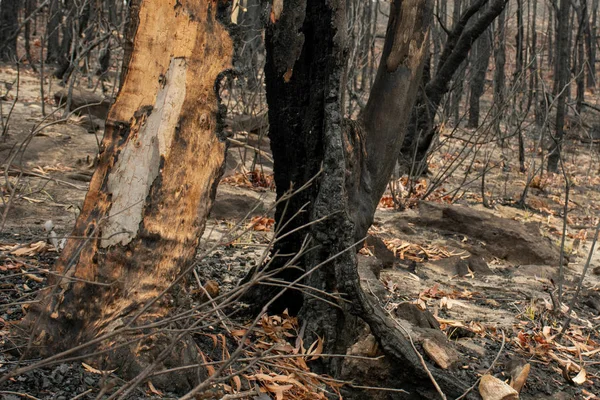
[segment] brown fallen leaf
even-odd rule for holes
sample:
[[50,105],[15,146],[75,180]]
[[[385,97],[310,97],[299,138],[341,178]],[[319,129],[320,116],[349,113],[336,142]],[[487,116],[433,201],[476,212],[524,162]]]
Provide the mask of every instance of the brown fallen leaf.
[[572,382],[578,385],[581,385],[586,382],[587,378],[587,376],[586,372],[584,368],[581,368],[581,369],[577,375],[571,379]]
[[107,375],[115,371],[116,371],[116,369],[112,370],[108,370],[102,371],[104,370],[99,370],[83,362],[82,361],[82,365],[86,371],[94,374],[103,375]]
[[163,393],[157,389],[155,387],[150,380],[149,382],[148,380],[148,385],[150,392],[154,394],[159,396],[163,396]]
[[37,241],[39,242],[29,244],[24,246],[18,245],[14,247],[10,254],[12,255],[24,257],[25,256],[32,256],[49,250],[50,245],[43,241]]

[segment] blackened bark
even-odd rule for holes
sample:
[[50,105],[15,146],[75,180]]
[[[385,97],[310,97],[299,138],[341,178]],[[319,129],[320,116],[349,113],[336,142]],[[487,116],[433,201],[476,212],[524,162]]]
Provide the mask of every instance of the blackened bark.
[[588,45],[588,62],[589,68],[588,73],[587,86],[590,88],[595,87],[596,83],[596,43],[597,21],[598,10],[599,0],[592,0],[591,14],[591,18],[589,34],[590,42]]
[[262,37],[262,33],[264,25],[265,9],[262,2],[258,0],[241,0],[237,10],[231,10],[237,15],[236,22],[229,27],[234,44],[235,51],[234,56],[234,67],[242,72],[248,83],[248,89],[253,90],[258,90],[260,69],[259,58],[264,51]]
[[486,75],[491,54],[491,32],[488,30],[477,39],[475,47],[472,51],[474,57],[470,64],[472,66],[471,71],[470,87],[469,106],[469,118],[467,126],[471,128],[476,128],[479,126],[480,108],[480,99],[484,92]]
[[46,63],[53,63],[57,62],[60,54],[59,30],[62,18],[62,9],[59,0],[51,0],[49,8],[47,25],[46,26],[47,48],[47,52]]
[[500,130],[500,123],[503,118],[503,111],[505,99],[505,75],[506,53],[506,45],[505,41],[506,33],[506,9],[500,13],[497,21],[496,34],[495,36],[496,44],[494,48],[495,68],[494,73],[494,106],[496,111],[494,117],[494,125],[496,133],[503,143],[503,136]]
[[532,2],[532,16],[530,24],[531,49],[529,62],[530,70],[528,104],[528,111],[533,103],[534,109],[536,119],[536,123],[540,120],[539,103],[539,96],[538,89],[539,85],[538,66],[538,52],[534,49],[537,49],[537,2]]
[[438,131],[434,126],[435,115],[444,96],[449,90],[449,84],[463,61],[465,60],[474,42],[492,23],[504,9],[508,0],[492,0],[487,7],[473,23],[468,22],[487,2],[487,0],[478,0],[463,12],[461,17],[449,35],[435,73],[425,89],[426,104],[417,103],[415,112],[421,113],[417,120],[427,121],[421,125],[413,124],[407,132],[399,159],[400,164],[413,159],[417,167],[403,165],[403,170],[424,170],[429,149],[437,136]]
[[517,32],[515,37],[516,51],[515,70],[513,78],[513,83],[522,78],[523,73],[524,61],[524,36],[523,5],[523,0],[517,0]]
[[18,16],[22,0],[2,0],[0,3],[0,61],[14,61],[17,57],[17,37],[16,33],[19,27],[18,20]]
[[586,25],[589,29],[587,11],[587,4],[586,0],[582,0],[577,10],[578,16],[578,28],[575,40],[576,44],[576,55],[574,69],[576,80],[576,109],[578,113],[581,113],[584,101],[585,101],[585,84],[586,70],[590,70],[585,66],[585,56],[584,43],[586,35]]
[[[326,338],[327,352],[344,353],[354,338],[356,316],[367,322],[387,354],[403,367],[397,379],[427,393],[426,399],[435,395],[407,336],[395,324],[381,307],[362,291],[357,270],[356,245],[365,237],[396,160],[416,94],[429,44],[428,29],[434,2],[425,0],[396,1],[392,5],[382,57],[369,99],[357,121],[342,120],[341,87],[346,58],[345,43],[344,1],[290,0],[284,3],[282,14],[272,16],[266,35],[267,64],[265,70],[271,141],[278,198],[282,198],[292,182],[297,189],[319,174],[311,186],[277,207],[276,216],[279,239],[273,254],[297,254],[307,236],[312,250],[303,256],[296,268],[280,272],[279,277],[291,281],[307,271],[313,271],[302,281],[306,286],[322,292],[342,294],[337,307],[312,296],[282,296],[279,306],[289,308],[301,306],[299,316],[306,324],[305,332],[309,339],[318,335]],[[442,375],[436,377],[449,395],[461,395],[465,386]],[[253,301],[261,303],[271,299],[274,292],[267,288],[256,292]],[[320,365],[334,375],[339,371],[341,360],[333,359]],[[280,267],[286,259],[283,255],[276,264]],[[311,222],[311,227],[292,232]]]
[[[31,53],[31,47],[30,42],[32,34],[31,30],[32,20],[27,20],[24,27],[24,32],[25,46],[26,56],[30,66],[35,70],[35,66],[33,64]],[[25,0],[25,9],[24,18],[27,18],[32,15],[36,8],[36,0]]]
[[557,45],[556,58],[556,69],[555,86],[557,95],[556,130],[552,138],[548,160],[547,169],[551,172],[557,172],[560,158],[560,154],[562,147],[562,142],[564,134],[564,127],[566,111],[566,101],[568,94],[569,86],[569,28],[570,0],[560,0],[560,11],[557,12],[558,22],[556,41]]
[[71,2],[67,12],[66,20],[60,27],[62,35],[58,52],[57,62],[58,66],[54,72],[54,76],[59,79],[63,79],[69,68],[73,57],[74,57],[73,50],[74,30],[76,30],[75,21],[76,6],[74,2]]

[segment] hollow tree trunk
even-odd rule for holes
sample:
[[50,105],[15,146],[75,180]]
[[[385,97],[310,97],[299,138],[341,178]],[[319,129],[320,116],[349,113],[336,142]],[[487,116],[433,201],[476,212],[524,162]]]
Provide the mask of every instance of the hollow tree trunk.
[[[381,61],[368,102],[358,120],[343,120],[341,112],[341,90],[345,61],[345,0],[291,0],[284,2],[281,14],[273,14],[266,35],[267,58],[265,71],[271,142],[278,198],[282,197],[291,184],[297,189],[317,177],[312,185],[276,208],[277,227],[282,228],[273,254],[295,254],[301,251],[303,240],[307,237],[311,248],[294,268],[286,269],[278,276],[289,282],[323,263],[302,281],[310,291],[345,294],[337,306],[291,291],[280,298],[279,308],[300,309],[299,316],[306,324],[305,335],[326,337],[327,352],[344,353],[356,336],[356,317],[365,320],[389,357],[396,361],[395,374],[386,385],[407,385],[427,393],[426,398],[435,395],[409,340],[394,324],[377,302],[362,291],[357,270],[356,244],[364,238],[373,220],[375,209],[388,181],[401,146],[429,46],[428,29],[433,7],[432,0],[397,0],[391,5],[389,22]],[[255,304],[263,304],[272,298],[274,290],[260,285],[247,297]],[[446,379],[445,375],[434,372],[449,395],[460,395],[464,389],[461,383]],[[315,367],[336,375],[340,372],[341,360],[335,359]]]
[[0,61],[14,61],[17,56],[17,35],[15,34],[19,26],[18,15],[22,0],[2,0],[0,3]]
[[[125,58],[128,68],[124,68],[124,82],[115,103],[110,110],[97,168],[73,232],[57,263],[56,289],[49,289],[40,297],[44,301],[28,313],[26,322],[33,328],[45,353],[54,353],[118,331],[119,326],[135,327],[158,320],[167,315],[172,299],[169,294],[159,296],[193,260],[222,169],[226,147],[219,133],[220,119],[218,97],[215,86],[222,72],[230,67],[232,48],[228,34],[216,19],[215,4],[209,0],[138,0],[131,3],[133,49]],[[123,374],[133,374],[155,357],[161,346],[146,338],[147,350],[134,344],[117,353],[111,353],[107,363],[118,366]],[[179,349],[169,362],[176,366],[188,349]],[[148,311],[133,319],[141,307],[148,307]],[[140,333],[134,330],[127,338],[135,337]]]

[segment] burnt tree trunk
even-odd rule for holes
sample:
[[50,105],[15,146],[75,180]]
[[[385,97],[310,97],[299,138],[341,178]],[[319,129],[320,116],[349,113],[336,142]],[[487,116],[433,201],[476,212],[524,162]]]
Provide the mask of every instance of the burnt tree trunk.
[[575,38],[575,51],[576,57],[574,57],[574,71],[576,79],[576,109],[577,113],[581,113],[585,99],[585,84],[586,72],[590,69],[586,67],[585,56],[585,41],[588,36],[587,33],[589,27],[588,22],[589,22],[587,14],[587,2],[583,0],[577,8],[578,26],[577,34]]
[[548,157],[547,166],[548,171],[553,172],[557,172],[560,158],[560,154],[562,147],[562,142],[564,134],[564,127],[566,111],[566,100],[569,94],[569,42],[570,0],[560,0],[560,10],[557,14],[558,24],[556,38],[556,63],[555,92],[557,96],[556,105],[557,109],[556,114],[556,130],[553,136]]
[[2,0],[0,3],[0,61],[14,61],[17,57],[17,36],[16,34],[19,27],[19,23],[18,16],[22,0]]
[[[97,168],[73,232],[56,265],[56,276],[26,317],[25,326],[31,328],[35,343],[42,349],[42,354],[56,353],[93,340],[107,339],[95,345],[111,348],[111,344],[144,339],[104,355],[107,364],[119,368],[122,374],[131,376],[156,360],[164,349],[165,339],[148,328],[140,333],[135,327],[159,321],[168,314],[173,298],[168,289],[174,280],[192,263],[222,169],[226,146],[219,136],[220,109],[215,85],[224,70],[230,68],[232,47],[228,34],[216,19],[215,3],[208,0],[138,0],[132,2],[130,36],[134,46],[127,46],[122,87],[109,113]],[[192,348],[182,341],[175,346],[158,368],[197,362]],[[162,381],[183,390],[191,384],[197,371],[172,375]]]
[[46,63],[54,63],[58,61],[60,53],[60,39],[59,35],[62,18],[62,8],[59,0],[51,0],[48,12],[48,18],[46,26],[47,48],[47,52]]
[[[345,1],[291,0],[284,2],[281,14],[273,14],[266,35],[267,58],[265,70],[271,141],[278,198],[282,198],[290,187],[300,188],[312,181],[310,186],[277,207],[276,218],[279,236],[273,254],[299,254],[306,242],[310,248],[293,268],[282,269],[278,277],[290,282],[311,271],[302,281],[305,289],[334,294],[344,293],[335,306],[312,296],[302,296],[299,291],[290,290],[282,296],[276,308],[300,309],[299,316],[306,324],[305,332],[310,337],[325,337],[329,353],[345,353],[357,336],[357,317],[366,322],[388,356],[395,362],[394,373],[386,384],[414,389],[429,399],[436,395],[407,336],[389,317],[376,300],[362,290],[358,274],[356,253],[373,220],[375,210],[397,159],[416,94],[429,44],[428,32],[434,2],[425,0],[405,0],[392,3],[383,54],[368,102],[357,120],[343,120],[341,94],[345,62]],[[465,385],[453,380],[436,368],[430,367],[447,393],[453,396],[461,395]],[[258,286],[245,298],[255,305],[266,304],[278,290],[268,286]],[[342,367],[342,360],[335,358],[314,368],[338,375]],[[403,321],[415,339],[419,341],[419,333]],[[289,257],[281,256],[276,264],[281,267]]]
[[[449,90],[449,84],[462,63],[467,57],[475,40],[482,35],[504,9],[508,0],[491,0],[487,5],[488,0],[478,0],[464,10],[460,18],[455,24],[448,37],[435,72],[425,88],[425,95],[419,97],[415,109],[417,116],[412,118],[420,122],[412,124],[406,134],[399,158],[399,164],[406,163],[406,160],[414,160],[414,165],[401,165],[403,170],[425,170],[428,152],[437,137],[438,131],[434,124],[435,116],[442,100]],[[486,4],[487,6],[477,19],[469,22]]]
[[499,16],[497,21],[495,33],[494,60],[495,58],[494,81],[494,93],[493,95],[495,111],[494,116],[494,124],[495,132],[502,145],[504,142],[504,138],[500,126],[503,119],[503,111],[505,107],[505,88],[506,84],[505,79],[506,51],[506,45],[505,41],[506,37],[506,9]]
[[596,83],[596,60],[597,40],[596,36],[597,32],[597,20],[599,1],[597,0],[592,0],[591,15],[591,19],[590,23],[589,34],[590,42],[588,46],[588,60],[589,66],[587,84],[588,88],[595,87]]
[[487,71],[491,54],[491,32],[488,30],[476,40],[474,49],[471,51],[473,58],[470,63],[471,67],[470,92],[469,99],[469,117],[467,126],[471,128],[479,128],[480,106],[480,99],[484,92]]

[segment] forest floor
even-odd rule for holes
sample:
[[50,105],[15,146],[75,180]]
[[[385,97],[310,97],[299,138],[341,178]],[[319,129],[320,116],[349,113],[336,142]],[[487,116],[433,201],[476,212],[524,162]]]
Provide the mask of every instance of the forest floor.
[[[367,246],[358,255],[364,264],[378,258],[383,265],[377,290],[368,286],[391,314],[410,303],[430,312],[460,355],[450,370],[471,385],[486,371],[504,380],[509,379],[510,364],[527,362],[532,369],[520,397],[526,399],[590,399],[600,395],[600,252],[596,252],[574,305],[572,322],[560,339],[566,308],[572,299],[585,264],[600,215],[600,179],[597,149],[573,140],[565,149],[565,170],[572,182],[566,217],[564,213],[565,183],[562,175],[546,175],[532,180],[524,207],[517,204],[532,170],[536,169],[538,147],[528,147],[527,173],[520,173],[513,145],[479,148],[434,190],[425,202],[412,201],[432,186],[438,172],[452,169],[471,130],[456,130],[432,159],[430,179],[416,182],[414,195],[404,192],[405,211],[396,210],[390,193],[383,197],[370,233],[383,241],[389,251]],[[47,119],[42,114],[38,75],[21,70],[18,100],[13,89],[1,102],[3,116],[12,108],[8,132],[0,141],[3,204],[0,237],[0,374],[8,373],[20,360],[12,354],[8,326],[20,319],[41,288],[59,253],[55,246],[69,234],[86,193],[103,131],[89,133],[78,116],[56,122],[62,111]],[[254,152],[247,147],[231,146],[226,169],[202,242],[202,249],[215,248],[198,259],[197,280],[190,280],[189,293],[199,290],[197,283],[213,282],[218,293],[229,291],[268,250],[273,228],[272,166],[266,156],[258,164],[259,171],[251,174]],[[1,399],[49,399],[94,398],[120,384],[118,372],[105,373],[83,362],[53,364],[12,378],[0,391]],[[556,310],[562,222],[566,221],[564,284],[562,310]],[[272,370],[269,374],[245,376],[268,392],[247,397],[264,400],[277,394],[266,378],[277,376]],[[160,398],[169,396],[150,385],[139,388],[130,398]],[[363,362],[352,365],[359,370],[364,369],[365,383],[378,374],[377,363]],[[0,66],[0,83],[15,81],[16,72],[12,67]],[[254,139],[250,145],[270,153],[268,141]],[[294,384],[285,386],[272,383],[293,398]],[[31,138],[33,128],[48,125]],[[56,110],[47,98],[46,112]],[[55,241],[49,239],[49,220],[51,224]],[[240,133],[236,138],[245,142],[249,137]],[[16,155],[7,169],[8,155]],[[16,192],[11,193],[6,182],[11,182]],[[481,180],[482,171],[486,171],[483,191]],[[400,191],[410,187],[404,179]],[[294,318],[270,316],[293,322]]]

